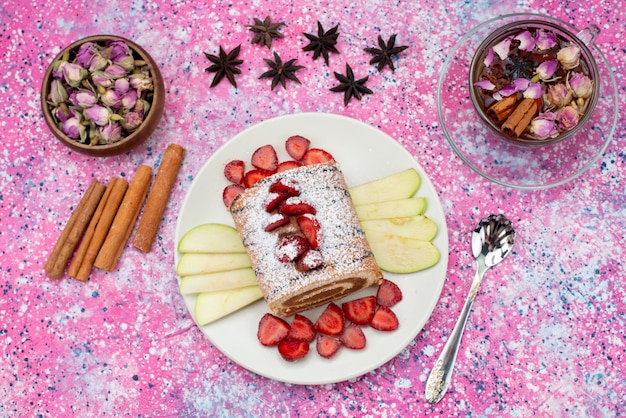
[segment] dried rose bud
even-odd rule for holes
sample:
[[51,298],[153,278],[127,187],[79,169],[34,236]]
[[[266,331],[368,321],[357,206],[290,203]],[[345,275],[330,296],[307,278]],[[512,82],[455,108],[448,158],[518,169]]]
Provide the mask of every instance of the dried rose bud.
[[65,81],[68,85],[72,87],[76,87],[80,86],[81,82],[88,76],[88,71],[82,67],[80,65],[68,62],[64,62],[59,69],[62,69],[63,77]]
[[570,130],[578,124],[580,115],[577,110],[570,106],[566,106],[559,110],[557,115],[557,119],[561,127],[565,130]]
[[86,133],[85,125],[82,125],[80,119],[77,117],[71,117],[64,121],[61,128],[62,132],[69,137],[73,139],[82,139]]
[[75,92],[72,96],[72,100],[74,105],[84,108],[89,108],[97,103],[97,98],[94,92],[90,90],[86,89],[82,89]]
[[153,90],[152,80],[149,75],[146,71],[142,71],[142,72],[131,74],[129,77],[130,86],[140,92],[147,90]]
[[551,112],[545,112],[547,113],[542,113],[531,121],[530,127],[529,127],[531,134],[540,139],[545,139],[549,138],[558,134],[556,127],[555,120],[555,114]]
[[52,81],[49,95],[48,99],[53,105],[57,106],[64,102],[68,100],[68,94],[61,81],[56,79]]
[[120,107],[121,103],[120,97],[119,96],[117,92],[113,89],[108,89],[104,92],[105,93],[100,95],[100,99],[102,103],[109,107],[116,108]]
[[135,61],[133,57],[129,55],[124,55],[126,56],[120,56],[115,59],[112,60],[113,63],[123,68],[127,71],[133,71],[135,68]]
[[536,45],[539,50],[547,50],[553,48],[557,43],[556,34],[552,33],[552,32],[539,29],[536,34]]
[[568,85],[572,90],[575,97],[585,99],[591,96],[593,89],[593,83],[590,78],[585,75],[581,73],[576,72],[571,75],[567,81]]
[[97,51],[97,47],[95,43],[91,42],[88,42],[81,44],[77,52],[75,62],[84,68],[88,68],[91,60],[93,56]]
[[91,77],[92,81],[95,86],[101,86],[105,88],[109,88],[110,87],[114,84],[114,80],[111,76],[100,70],[91,73]]
[[575,68],[579,65],[580,55],[580,48],[575,45],[570,45],[565,47],[558,51],[557,58],[563,68],[567,70]]
[[107,50],[109,51],[108,55],[109,59],[113,61],[121,57],[129,55],[131,51],[127,44],[123,41],[117,40],[111,40],[107,41],[105,45]]
[[136,90],[130,89],[127,92],[122,95],[120,99],[120,103],[123,108],[130,109],[134,107],[137,101],[137,99],[138,95]]
[[137,112],[129,112],[124,116],[124,120],[121,121],[121,125],[128,131],[132,131],[138,128],[142,124],[143,120],[142,115]]
[[555,73],[558,66],[558,60],[549,60],[543,62],[536,68],[535,73],[543,80],[549,80]]
[[115,79],[122,77],[125,77],[127,74],[127,70],[122,67],[116,64],[111,64],[105,68],[104,72],[108,75]]
[[110,109],[106,107],[102,106],[96,104],[96,105],[86,109],[85,112],[88,118],[92,121],[97,125],[102,126],[106,125],[109,121],[112,113]]
[[121,139],[122,128],[120,124],[116,123],[110,123],[100,128],[100,133],[104,142],[108,144],[116,142]]
[[109,64],[108,59],[99,53],[97,53],[93,55],[89,68],[89,72],[91,72],[95,71],[102,70]]
[[571,102],[573,95],[572,91],[563,83],[560,83],[548,86],[547,90],[544,96],[545,100],[549,102],[553,106],[557,108],[563,107],[567,105]]
[[114,87],[118,95],[122,95],[127,92],[128,92],[130,85],[128,79],[124,77],[125,78],[118,78],[114,83]]

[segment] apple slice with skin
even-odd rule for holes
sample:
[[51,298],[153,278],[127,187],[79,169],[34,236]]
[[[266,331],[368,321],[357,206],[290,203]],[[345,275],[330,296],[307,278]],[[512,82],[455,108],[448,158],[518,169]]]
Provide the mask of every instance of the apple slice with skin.
[[349,192],[355,206],[380,202],[410,198],[414,195],[421,185],[421,178],[414,168],[410,168],[379,179],[350,188]]
[[401,217],[386,219],[377,219],[361,221],[362,228],[366,231],[373,231],[389,233],[403,237],[411,238],[426,241],[430,241],[436,236],[438,229],[437,224],[428,217],[421,215],[410,217]]
[[422,215],[425,211],[428,203],[424,197],[417,197],[415,198],[410,198],[379,202],[360,205],[355,206],[357,216],[361,222],[369,220],[380,219],[386,219],[408,217]]
[[245,253],[246,251],[243,245],[240,235],[234,227],[223,224],[213,223],[207,223],[195,227],[185,233],[179,242],[178,247],[178,251],[182,253]]
[[258,286],[249,286],[236,289],[213,292],[209,292],[199,293],[196,300],[194,310],[194,314],[196,321],[200,326],[208,324],[240,309],[262,298],[262,292]]
[[180,283],[180,290],[181,294],[201,293],[235,289],[245,287],[257,285],[256,277],[252,268],[239,269],[212,273],[190,275],[182,277]]
[[366,236],[378,265],[382,269],[392,273],[411,273],[426,269],[436,264],[440,258],[440,254],[438,250],[431,242],[408,238],[388,233],[377,231],[366,231]]
[[177,267],[176,274],[181,277],[199,274],[212,273],[252,267],[247,253],[184,253],[179,260]]

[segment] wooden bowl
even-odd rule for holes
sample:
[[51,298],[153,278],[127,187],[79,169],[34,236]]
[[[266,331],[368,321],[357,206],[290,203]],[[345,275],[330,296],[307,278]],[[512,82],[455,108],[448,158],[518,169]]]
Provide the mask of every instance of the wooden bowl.
[[[117,155],[128,151],[142,143],[153,133],[162,117],[165,99],[165,91],[163,79],[158,67],[153,59],[143,48],[131,41],[121,37],[112,35],[94,35],[74,42],[59,53],[48,67],[42,83],[41,96],[41,105],[45,120],[49,128],[59,141],[71,149],[87,155],[101,157]],[[153,84],[152,99],[148,100],[151,104],[150,108],[141,125],[128,135],[122,137],[119,141],[107,144],[97,145],[85,144],[66,135],[58,126],[52,114],[51,107],[47,100],[50,92],[54,63],[59,60],[68,52],[75,51],[83,44],[87,42],[102,44],[108,40],[124,41],[134,53],[136,58],[145,61],[148,65]]]

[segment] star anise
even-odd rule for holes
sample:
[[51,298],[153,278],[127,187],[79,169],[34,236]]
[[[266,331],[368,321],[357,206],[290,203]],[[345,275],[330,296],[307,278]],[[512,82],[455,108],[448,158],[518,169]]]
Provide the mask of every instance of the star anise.
[[274,62],[270,59],[263,59],[270,68],[270,69],[262,74],[258,79],[268,78],[272,78],[271,89],[273,90],[280,83],[286,90],[286,83],[287,79],[291,80],[300,84],[302,84],[295,74],[299,70],[306,67],[299,65],[294,65],[297,59],[292,59],[284,63],[278,54],[274,51]]
[[393,34],[386,43],[380,35],[378,37],[378,43],[380,48],[366,48],[363,50],[375,56],[370,60],[369,64],[377,64],[377,68],[379,72],[387,65],[394,72],[395,68],[391,57],[401,52],[408,48],[408,46],[395,46],[396,38],[397,34]]
[[268,15],[262,22],[260,19],[254,18],[254,25],[246,25],[252,33],[256,33],[251,42],[253,44],[257,43],[262,46],[266,46],[271,50],[272,40],[275,39],[283,38],[284,35],[278,31],[279,27],[285,24],[281,22],[272,23],[270,18]]
[[356,98],[357,100],[361,100],[363,94],[373,94],[373,91],[364,86],[369,77],[369,76],[356,80],[352,68],[346,63],[346,76],[336,72],[334,74],[340,84],[330,89],[332,92],[344,92],[344,105],[347,106],[352,97]]
[[322,55],[327,66],[329,63],[329,52],[339,54],[339,52],[335,46],[339,35],[338,30],[338,24],[326,32],[321,23],[317,20],[317,36],[306,33],[302,34],[311,42],[302,49],[305,51],[314,51],[313,60],[316,60],[321,54]]
[[243,63],[243,60],[237,59],[239,54],[241,45],[240,45],[227,53],[225,52],[221,45],[219,48],[219,55],[215,55],[204,53],[207,59],[213,63],[211,66],[205,69],[206,72],[212,72],[216,73],[210,86],[211,88],[216,86],[225,76],[234,87],[238,87],[235,80],[235,75],[241,74],[241,70],[237,67]]

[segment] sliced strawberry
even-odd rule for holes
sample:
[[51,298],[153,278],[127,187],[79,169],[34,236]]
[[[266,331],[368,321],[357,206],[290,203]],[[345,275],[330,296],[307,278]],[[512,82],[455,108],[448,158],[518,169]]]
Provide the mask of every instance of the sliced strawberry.
[[290,222],[290,218],[282,214],[275,214],[270,217],[269,223],[265,226],[264,230],[267,232],[270,232]]
[[346,326],[340,338],[341,343],[348,348],[357,350],[365,348],[366,343],[366,338],[360,326],[356,324],[352,323]]
[[281,355],[285,360],[290,361],[295,361],[302,358],[306,356],[309,350],[309,343],[303,342],[294,341],[289,339],[284,339],[278,343],[278,350]]
[[376,308],[376,296],[367,296],[361,298],[349,301],[342,304],[342,309],[347,320],[359,325],[366,325],[370,323],[374,316]]
[[343,331],[345,323],[345,320],[343,312],[339,306],[331,302],[326,308],[315,323],[315,329],[319,332],[328,335],[341,335]]
[[282,262],[292,262],[304,254],[309,248],[308,243],[305,238],[299,235],[292,234],[281,237],[276,248],[275,253],[278,260]]
[[388,280],[384,280],[382,284],[379,286],[376,297],[376,300],[378,304],[383,306],[390,307],[401,301],[403,296],[400,288],[393,282]]
[[317,164],[328,162],[334,160],[334,158],[331,154],[326,151],[322,149],[316,148],[311,148],[305,154],[302,161],[304,165],[308,165]]
[[313,323],[310,319],[305,316],[298,314],[296,314],[293,319],[288,337],[289,340],[301,342],[305,342],[310,343],[315,339],[316,331]]
[[244,187],[238,184],[229,184],[224,188],[223,193],[223,200],[225,207],[229,208],[232,201],[235,197],[245,190]]
[[298,161],[302,160],[309,148],[310,142],[307,138],[299,135],[295,135],[290,137],[286,140],[285,147],[287,152],[294,160]]
[[296,168],[300,167],[303,165],[300,161],[290,160],[280,162],[277,168],[277,172],[282,172]]
[[339,349],[341,346],[341,342],[335,337],[330,336],[322,334],[318,334],[316,345],[316,349],[318,353],[321,357],[328,358],[332,357]]
[[265,346],[272,346],[277,344],[286,338],[290,330],[289,324],[282,319],[270,313],[266,313],[260,320],[257,333],[257,337],[261,344]]
[[276,151],[273,146],[268,144],[258,148],[253,153],[251,158],[251,162],[253,166],[259,169],[275,172],[278,166],[278,159]]
[[296,218],[297,223],[303,233],[309,242],[312,249],[319,249],[320,231],[321,227],[316,217],[310,214],[304,214]]
[[259,181],[273,174],[273,172],[271,171],[260,169],[254,169],[247,172],[244,176],[243,183],[244,187],[249,188],[251,187]]
[[268,200],[266,204],[265,209],[269,214],[279,207],[281,203],[289,197],[289,196],[283,193],[270,193],[268,196]]
[[398,318],[393,311],[389,308],[381,304],[377,309],[375,314],[370,324],[374,329],[381,331],[392,331],[398,328],[399,324]]
[[312,270],[321,267],[324,263],[323,257],[319,251],[310,249],[301,256],[295,261],[295,266],[298,271],[304,272]]
[[237,184],[241,184],[243,180],[245,171],[245,162],[241,160],[232,160],[225,165],[224,170],[224,175],[228,181]]
[[303,201],[296,196],[287,199],[281,203],[279,207],[279,211],[284,214],[290,216],[297,216],[307,214],[315,214],[316,210],[313,206]]
[[269,186],[269,192],[284,194],[288,196],[297,196],[301,193],[297,181],[290,179],[283,178],[279,178]]

